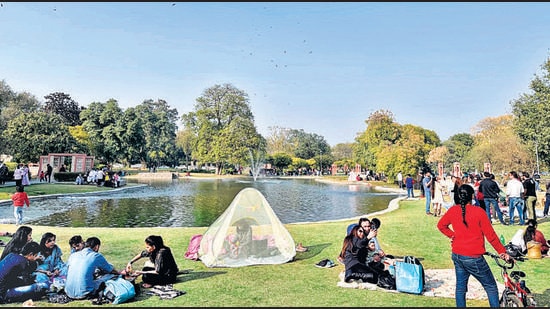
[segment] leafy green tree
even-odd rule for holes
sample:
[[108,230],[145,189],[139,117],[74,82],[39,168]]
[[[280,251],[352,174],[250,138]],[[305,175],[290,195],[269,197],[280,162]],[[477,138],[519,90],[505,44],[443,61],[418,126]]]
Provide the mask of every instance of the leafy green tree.
[[22,114],[11,120],[8,124],[7,129],[3,132],[7,142],[7,149],[11,155],[13,155],[15,161],[22,162],[38,162],[41,155],[46,155],[49,153],[66,153],[81,152],[83,148],[71,135],[62,118],[55,114],[50,114],[43,112],[33,112]]
[[116,100],[110,98],[106,103],[96,102],[92,102],[87,109],[83,110],[80,116],[82,121],[82,125],[84,129],[88,134],[92,153],[100,162],[105,164],[114,162],[121,158],[124,154],[124,150],[126,145],[122,143],[119,134],[124,129],[121,125],[122,111]]
[[202,95],[197,99],[193,111],[183,115],[182,120],[185,127],[191,129],[197,137],[192,156],[202,163],[214,163],[216,167],[216,173],[220,174],[225,163],[238,164],[249,161],[249,149],[258,149],[265,151],[266,144],[265,140],[257,131],[254,124],[254,117],[250,109],[248,95],[243,91],[229,84],[215,85],[203,91]]
[[145,138],[145,145],[146,161],[149,166],[155,166],[166,165],[173,166],[178,163],[177,153],[178,153],[175,141],[177,128],[176,123],[178,116],[177,109],[171,108],[167,102],[161,99],[155,101],[148,99],[136,107],[136,116],[141,118],[143,122],[143,130]]
[[319,158],[319,156],[331,156],[331,150],[330,146],[326,141],[323,136],[313,133],[308,133],[301,129],[300,130],[292,129],[290,131],[289,140],[291,145],[293,145],[294,155],[295,156],[302,159]]
[[446,161],[445,169],[449,171],[453,170],[454,163],[456,162],[460,163],[461,170],[466,171],[471,171],[475,170],[475,164],[472,160],[471,155],[472,149],[474,145],[474,139],[472,135],[467,133],[460,133],[453,135],[447,140],[443,142],[443,146],[447,147],[449,154]]
[[146,148],[146,140],[144,125],[144,121],[138,114],[135,107],[131,107],[124,110],[123,114],[118,126],[125,129],[120,131],[119,137],[123,146],[123,154],[121,161],[124,165],[129,166],[132,164],[137,163],[146,164],[147,157]]
[[[7,124],[21,114],[33,112],[40,110],[41,104],[35,96],[27,92],[18,93],[13,91],[6,82],[2,80],[0,83],[0,132],[3,132],[7,128]],[[5,153],[5,149],[6,141],[2,133],[0,135],[0,153]]]
[[548,166],[550,163],[550,56],[542,66],[541,64],[542,75],[535,75],[529,86],[531,93],[527,93],[521,94],[519,98],[511,101],[513,120],[513,128],[523,142],[529,149],[536,156]]
[[176,137],[176,145],[182,152],[185,164],[187,168],[192,160],[193,147],[196,142],[196,137],[193,133],[189,128],[186,128],[177,132]]
[[288,166],[292,164],[292,157],[284,152],[279,152],[281,153],[276,153],[272,155],[272,166],[276,169],[277,173],[282,174],[284,169],[288,167]]
[[80,106],[77,102],[72,99],[69,94],[66,94],[62,92],[56,92],[49,94],[44,97],[46,100],[43,108],[45,112],[56,114],[60,116],[64,119],[64,123],[70,126],[81,125],[80,113],[84,108]]
[[489,117],[482,120],[475,126],[474,141],[474,145],[471,150],[471,156],[478,170],[482,171],[484,167],[484,163],[490,163],[493,174],[505,174],[512,170],[520,171],[521,170],[534,170],[535,166],[534,156],[522,142],[514,131],[512,126],[513,120],[513,115],[505,115],[497,117]]

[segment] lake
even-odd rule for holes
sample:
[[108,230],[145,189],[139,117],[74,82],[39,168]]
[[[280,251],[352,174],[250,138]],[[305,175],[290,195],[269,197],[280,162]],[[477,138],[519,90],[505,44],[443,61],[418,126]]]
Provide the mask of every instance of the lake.
[[[291,179],[261,178],[255,181],[248,177],[240,179],[204,179],[182,178],[173,180],[138,182],[146,185],[105,195],[89,196],[67,196],[41,200],[31,200],[31,208],[24,208],[24,224],[35,225],[77,227],[205,227],[210,225],[224,212],[238,192],[247,187],[253,187],[259,190],[265,197],[283,224],[290,223],[345,219],[372,213],[387,208],[391,200],[400,195],[395,193],[379,192],[363,184],[332,184],[315,181],[314,179]],[[0,205],[0,223],[14,223],[13,205]]]

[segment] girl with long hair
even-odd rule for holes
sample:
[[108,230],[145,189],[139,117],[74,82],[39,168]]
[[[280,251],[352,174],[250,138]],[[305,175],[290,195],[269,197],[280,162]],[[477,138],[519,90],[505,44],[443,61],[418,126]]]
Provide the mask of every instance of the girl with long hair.
[[[491,223],[485,211],[480,207],[472,205],[474,193],[473,187],[468,184],[464,184],[459,187],[458,194],[460,204],[450,207],[448,211],[442,216],[437,225],[438,229],[451,240],[452,261],[455,267],[456,284],[455,299],[457,307],[466,307],[466,294],[470,275],[474,276],[483,286],[487,294],[490,306],[495,307],[499,307],[499,293],[495,279],[493,274],[482,254],[486,253],[485,244],[486,239],[499,254],[501,258],[507,261],[511,259],[493,228]],[[448,227],[452,225],[452,229]]]
[[360,225],[355,225],[350,232],[344,239],[343,244],[339,257],[345,266],[345,277],[344,281],[348,282],[353,279],[361,279],[362,281],[376,284],[378,280],[378,276],[376,271],[367,265],[365,264],[368,253],[368,241],[373,238],[373,234],[364,235],[365,231]]
[[541,231],[537,229],[538,223],[537,225],[537,221],[533,219],[529,219],[527,222],[527,227],[524,233],[523,238],[526,246],[528,242],[533,241],[537,242],[541,244],[541,253],[543,254],[547,254],[549,250],[549,244],[548,242]]
[[136,261],[142,258],[149,258],[141,271],[135,271],[133,275],[142,275],[142,287],[146,288],[150,288],[154,285],[165,285],[175,283],[177,278],[178,271],[178,267],[173,256],[170,248],[165,245],[161,236],[151,235],[145,239],[145,250],[131,259],[126,268],[126,273],[130,275],[132,274],[132,264]]
[[24,245],[31,241],[32,241],[32,228],[27,226],[20,226],[13,235],[11,240],[7,243],[0,257],[0,260],[5,259],[3,258],[12,252],[18,254],[20,253]]
[[62,252],[60,248],[56,243],[56,235],[50,232],[45,232],[42,236],[40,243],[41,248],[40,253],[41,258],[38,262],[38,266],[35,273],[36,275],[36,282],[41,282],[51,284],[53,280],[53,278],[61,275],[66,276],[66,265],[61,258]]

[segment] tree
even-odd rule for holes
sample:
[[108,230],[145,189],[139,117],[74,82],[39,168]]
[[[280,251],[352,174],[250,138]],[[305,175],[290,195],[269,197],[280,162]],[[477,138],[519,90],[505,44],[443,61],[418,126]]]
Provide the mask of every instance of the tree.
[[13,155],[15,161],[24,162],[38,162],[41,155],[46,155],[49,153],[62,153],[81,152],[83,147],[70,134],[68,128],[61,117],[55,114],[50,114],[42,112],[34,112],[30,113],[22,114],[9,122],[7,128],[4,132],[7,144],[7,149],[11,155]]
[[521,94],[519,98],[511,101],[513,120],[513,126],[514,130],[522,141],[532,153],[547,165],[550,165],[550,56],[542,66],[541,64],[542,75],[535,75],[529,86],[531,93],[527,93]]
[[135,110],[136,116],[141,119],[143,131],[145,139],[145,145],[146,163],[150,166],[170,165],[171,166],[176,165],[178,161],[177,156],[178,152],[175,142],[177,128],[176,123],[179,114],[175,108],[171,108],[165,100],[160,99],[156,101],[150,99],[137,106]]
[[512,126],[513,119],[513,115],[505,115],[497,117],[489,117],[481,120],[474,128],[474,145],[471,150],[471,156],[478,170],[483,170],[484,163],[490,163],[494,174],[498,173],[505,174],[512,170],[517,170],[534,169],[535,165],[534,158],[532,154],[515,133]]
[[448,149],[449,153],[444,168],[451,171],[453,168],[455,162],[459,162],[461,165],[461,170],[466,171],[470,171],[475,169],[476,164],[472,161],[471,154],[472,148],[474,144],[474,140],[473,136],[467,133],[459,133],[452,136],[442,144]]
[[82,125],[84,129],[88,134],[91,147],[91,153],[101,162],[105,164],[114,162],[123,157],[127,145],[122,143],[119,134],[123,129],[120,119],[122,118],[122,111],[116,100],[110,99],[105,103],[97,102],[93,102],[81,113]]
[[288,128],[284,128],[276,126],[268,127],[270,133],[266,139],[267,145],[267,153],[269,154],[282,153],[286,153],[290,155],[294,154],[295,145],[293,145],[291,139],[291,135],[292,129]]
[[254,124],[254,117],[250,109],[248,95],[243,91],[229,84],[215,85],[203,91],[202,95],[197,99],[193,111],[183,115],[181,120],[186,128],[191,129],[197,138],[193,151],[193,157],[197,159],[202,163],[214,163],[216,167],[216,173],[221,174],[222,168],[226,163],[235,164],[241,164],[248,161],[250,148],[265,152],[266,144],[265,140],[257,131]]
[[81,125],[80,113],[84,108],[80,107],[78,103],[71,98],[69,94],[66,94],[62,92],[54,92],[43,97],[46,99],[44,107],[44,111],[55,114],[61,116],[64,121],[64,123],[70,126]]
[[283,169],[287,168],[288,166],[292,164],[293,161],[291,156],[283,152],[279,152],[272,155],[272,164],[273,166],[276,170],[279,175],[283,174]]

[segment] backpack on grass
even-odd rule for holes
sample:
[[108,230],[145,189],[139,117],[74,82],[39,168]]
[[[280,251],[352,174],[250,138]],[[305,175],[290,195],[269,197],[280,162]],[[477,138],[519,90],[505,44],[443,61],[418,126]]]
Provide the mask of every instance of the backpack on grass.
[[136,291],[133,282],[127,280],[122,276],[117,276],[112,279],[105,281],[105,288],[102,292],[102,297],[105,302],[112,304],[118,304],[126,302],[132,299],[136,296]]

